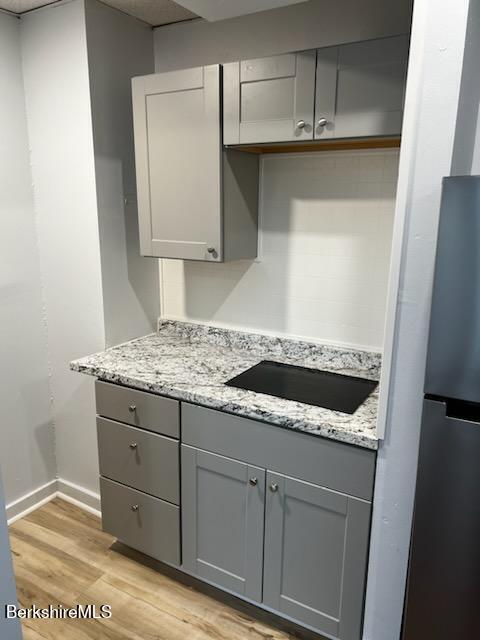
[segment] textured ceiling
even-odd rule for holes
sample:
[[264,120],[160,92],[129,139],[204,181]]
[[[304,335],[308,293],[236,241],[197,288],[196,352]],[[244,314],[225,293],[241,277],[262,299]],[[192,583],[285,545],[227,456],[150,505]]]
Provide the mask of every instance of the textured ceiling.
[[171,0],[101,0],[106,4],[116,8],[126,13],[134,16],[154,26],[157,26],[199,17],[198,16],[175,2]]
[[[179,5],[172,0],[101,0],[107,4],[144,21],[154,26],[196,18],[197,15]],[[17,14],[21,14],[47,4],[51,4],[57,0],[0,0],[0,8]]]
[[208,21],[217,21],[253,13],[260,12],[306,1],[307,0],[207,0],[175,0],[181,5],[197,14]]
[[46,3],[39,0],[0,0],[0,8],[1,8],[14,13],[22,13],[42,5]]

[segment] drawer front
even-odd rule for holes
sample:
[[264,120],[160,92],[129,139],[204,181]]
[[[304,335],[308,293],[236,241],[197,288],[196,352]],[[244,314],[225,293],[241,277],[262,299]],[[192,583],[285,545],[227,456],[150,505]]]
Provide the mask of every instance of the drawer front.
[[229,457],[341,492],[367,500],[372,500],[376,457],[375,452],[358,447],[260,422],[182,402],[182,442],[194,447]]
[[125,486],[104,478],[100,478],[102,517],[102,528],[125,544],[161,561],[176,565],[180,565],[180,520],[179,507]]
[[104,418],[97,417],[97,431],[100,471],[101,475],[175,504],[179,504],[179,445],[178,441]]
[[96,399],[96,408],[99,415],[172,437],[179,438],[179,403],[175,400],[149,393],[97,380],[95,385]]

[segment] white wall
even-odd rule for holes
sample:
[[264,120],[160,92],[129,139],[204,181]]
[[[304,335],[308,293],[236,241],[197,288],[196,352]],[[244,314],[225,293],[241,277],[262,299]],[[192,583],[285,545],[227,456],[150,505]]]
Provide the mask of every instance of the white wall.
[[0,13],[0,294],[0,406],[2,410],[0,422],[0,468],[3,476],[6,501],[10,503],[55,478],[54,435],[51,411],[46,327],[32,190],[21,61],[19,19]]
[[290,51],[313,48],[400,34],[409,32],[412,0],[336,0],[312,0],[301,4],[216,22],[197,20],[160,27],[155,30],[155,69],[159,71],[232,61],[238,59],[264,56]]
[[155,326],[159,310],[158,261],[139,257],[138,228],[135,204],[135,186],[130,77],[153,70],[152,30],[137,20],[92,0],[74,0],[42,8],[21,18],[22,49],[28,129],[31,154],[35,210],[37,215],[41,270],[43,280],[51,373],[52,405],[55,427],[57,468],[61,489],[78,498],[78,488],[87,492],[82,497],[92,506],[98,506],[98,468],[93,379],[69,371],[68,361],[152,331]]
[[56,437],[58,473],[61,478],[96,492],[98,484],[98,471],[93,380],[69,371],[68,364],[70,360],[105,348],[105,338],[95,180],[94,156],[90,102],[84,3],[77,0],[66,4],[60,4],[24,15],[21,22],[24,75],[36,214],[37,215],[42,274],[44,282],[51,368],[51,381]]
[[94,0],[88,0],[86,4],[86,21],[94,142],[98,211],[105,322],[106,344],[110,346],[153,331],[159,314],[158,264],[155,259],[140,257],[139,248],[131,93],[131,77],[153,72],[153,33],[150,26]]
[[168,318],[183,319],[285,334],[380,350],[382,346],[386,296],[398,166],[398,150],[264,155],[260,191],[260,217],[259,258],[256,262],[244,261],[222,264],[205,264],[187,261],[164,260],[162,271],[162,315]]
[[379,451],[377,464],[365,617],[364,640],[398,640],[400,636],[414,496],[431,296],[442,177],[450,174],[452,166],[469,0],[416,0],[415,6],[398,183],[393,252],[384,360],[381,385],[382,419],[386,417],[386,438]]

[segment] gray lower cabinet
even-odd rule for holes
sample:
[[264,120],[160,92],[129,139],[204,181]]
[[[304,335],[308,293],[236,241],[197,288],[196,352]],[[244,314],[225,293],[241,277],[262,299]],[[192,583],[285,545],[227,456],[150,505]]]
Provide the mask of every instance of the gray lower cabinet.
[[180,405],[178,401],[151,393],[137,390],[111,383],[98,380],[95,383],[96,409],[98,415],[144,429],[175,438],[179,438]]
[[100,477],[100,484],[102,511],[102,526],[103,530],[115,536],[122,542],[158,560],[175,565],[180,565],[180,511],[179,507],[149,495],[105,478]]
[[252,600],[315,630],[343,640],[360,640],[361,634],[371,507],[369,502],[309,483],[182,444],[182,490],[183,568],[197,576],[223,588]]
[[372,501],[376,456],[374,451],[288,429],[184,402],[181,402],[182,443],[203,450],[212,452],[228,458],[239,459],[251,465],[301,479],[342,493]]
[[187,403],[181,403],[182,441],[153,432],[144,419],[149,416],[155,428],[175,431],[177,411],[165,398],[133,395],[131,389],[100,383],[97,387],[98,410],[110,415],[132,420],[124,402],[139,402],[141,428],[101,416],[97,416],[103,529],[133,548],[321,633],[342,640],[360,640],[365,589],[375,452],[321,438],[317,438]]
[[105,418],[97,417],[97,431],[100,474],[105,477],[116,481],[175,504],[179,504],[179,441],[122,424]]
[[238,461],[182,445],[182,495],[183,565],[184,569],[216,585],[254,601],[261,602],[262,598],[265,480],[265,471]]
[[180,407],[177,401],[157,395],[97,380],[96,389],[97,424],[102,520],[102,528],[125,544],[154,558],[176,566],[180,565],[181,555],[180,532],[180,502],[179,419]]
[[368,547],[370,515],[370,504],[361,500],[299,480],[268,471],[265,525],[265,545],[263,602],[271,608],[327,634],[346,640],[358,640],[361,636],[361,628]]

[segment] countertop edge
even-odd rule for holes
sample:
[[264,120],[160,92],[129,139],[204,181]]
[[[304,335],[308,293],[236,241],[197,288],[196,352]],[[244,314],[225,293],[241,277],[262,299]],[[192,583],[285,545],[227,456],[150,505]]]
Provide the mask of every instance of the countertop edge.
[[271,413],[266,414],[254,409],[250,410],[246,407],[229,402],[227,411],[222,403],[197,393],[189,392],[167,384],[153,385],[128,376],[114,373],[96,366],[82,365],[77,359],[69,363],[70,370],[99,378],[109,382],[126,385],[141,390],[166,396],[179,401],[189,402],[213,409],[266,423],[275,425],[281,428],[308,434],[314,437],[321,437],[332,440],[374,451],[378,450],[378,439],[375,435],[370,437],[344,428],[338,429],[330,425],[320,426],[305,422],[297,422],[298,426],[284,424],[285,417]]

